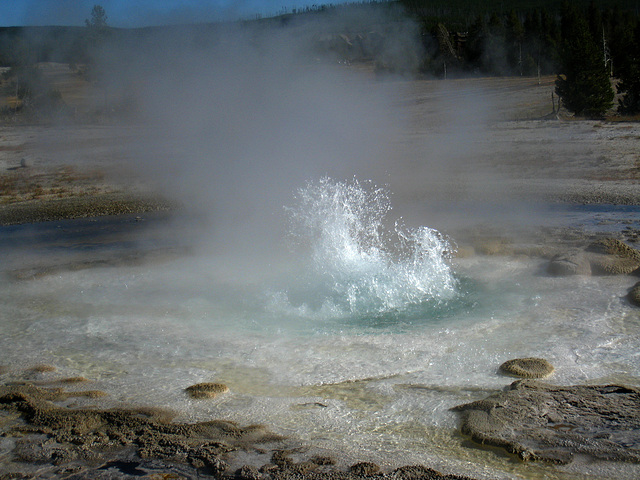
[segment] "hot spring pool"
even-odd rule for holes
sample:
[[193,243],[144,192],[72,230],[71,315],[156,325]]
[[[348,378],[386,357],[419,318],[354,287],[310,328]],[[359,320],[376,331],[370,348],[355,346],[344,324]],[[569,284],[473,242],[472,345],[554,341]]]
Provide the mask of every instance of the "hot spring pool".
[[[561,385],[612,382],[640,385],[640,314],[622,298],[633,283],[628,277],[551,277],[545,274],[545,260],[499,256],[448,257],[451,246],[444,235],[427,228],[410,229],[388,220],[389,203],[385,191],[355,182],[333,182],[327,179],[302,187],[287,211],[293,223],[290,247],[260,260],[199,251],[164,257],[159,261],[90,263],[90,259],[179,244],[182,237],[168,219],[119,219],[102,234],[96,231],[110,222],[62,222],[5,229],[4,266],[0,292],[1,364],[10,368],[5,380],[26,367],[45,363],[57,366],[56,376],[84,376],[110,395],[108,402],[167,407],[180,413],[177,420],[191,422],[223,417],[243,424],[265,423],[274,430],[336,453],[348,461],[371,460],[387,467],[418,463],[443,471],[485,478],[636,478],[638,466],[597,464],[557,467],[544,464],[524,464],[498,450],[477,448],[457,433],[458,419],[450,407],[482,398],[515,380],[496,373],[500,364],[510,358],[535,356],[547,358],[557,369],[550,381]],[[183,388],[205,380],[228,384],[230,392],[213,400],[191,400],[184,393]],[[44,264],[67,267],[34,270],[37,274],[16,280],[15,269]],[[32,232],[41,231],[46,239],[38,241]]]

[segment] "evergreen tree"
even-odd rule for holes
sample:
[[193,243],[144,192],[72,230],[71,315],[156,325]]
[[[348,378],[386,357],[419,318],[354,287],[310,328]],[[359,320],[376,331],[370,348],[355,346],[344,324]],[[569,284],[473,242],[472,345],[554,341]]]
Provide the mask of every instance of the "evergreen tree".
[[523,36],[522,61],[522,74],[529,75],[535,75],[541,72],[540,63],[542,51],[541,42],[541,25],[539,11],[531,11],[527,13],[523,26],[524,35]]
[[624,96],[619,100],[618,111],[623,114],[633,114],[640,113],[640,22],[638,22],[635,29],[633,39],[628,46],[626,60],[619,70],[619,75],[620,81],[617,87],[618,92]]
[[506,32],[507,52],[507,57],[512,73],[523,74],[523,52],[522,47],[525,31],[523,25],[515,11],[512,9],[507,16],[505,28]]
[[465,46],[464,57],[468,67],[472,70],[480,70],[482,66],[482,57],[484,49],[484,45],[488,32],[488,28],[482,16],[478,16],[475,22],[471,25]]
[[486,25],[483,17],[479,15],[471,25],[470,25],[468,33],[467,41],[465,44],[465,49],[466,55],[470,60],[474,60],[479,57],[480,49],[478,46],[486,28]]
[[577,116],[596,117],[601,116],[613,106],[614,93],[606,66],[603,61],[602,53],[595,42],[591,34],[585,17],[573,8],[569,7],[564,9],[564,14],[562,20],[562,45],[560,57],[560,73],[556,80],[556,91],[566,108]]
[[630,56],[633,52],[634,30],[638,17],[633,15],[623,14],[619,8],[606,10],[603,18],[607,34],[606,39],[610,56],[611,68],[615,77],[619,77],[622,73],[617,70],[624,69],[629,62]]
[[490,17],[488,23],[487,28],[482,47],[481,64],[481,69],[484,73],[500,76],[510,74],[506,58],[507,54],[506,49],[505,26],[501,17],[494,13]]
[[91,12],[91,18],[86,20],[85,19],[86,26],[92,29],[99,30],[104,30],[107,26],[107,15],[105,9],[100,5],[94,5]]
[[600,10],[596,4],[594,0],[592,0],[589,5],[587,13],[588,18],[588,22],[590,31],[594,38],[600,38],[603,33],[603,24],[602,15]]
[[105,39],[108,33],[107,15],[105,9],[100,5],[95,5],[92,9],[90,18],[85,20],[87,34],[87,38],[89,49],[95,51]]
[[541,50],[542,54],[540,63],[541,65],[541,74],[547,74],[554,73],[558,71],[557,65],[559,64],[559,47],[561,40],[560,30],[559,25],[555,17],[551,16],[546,10],[542,10],[540,15],[541,21]]

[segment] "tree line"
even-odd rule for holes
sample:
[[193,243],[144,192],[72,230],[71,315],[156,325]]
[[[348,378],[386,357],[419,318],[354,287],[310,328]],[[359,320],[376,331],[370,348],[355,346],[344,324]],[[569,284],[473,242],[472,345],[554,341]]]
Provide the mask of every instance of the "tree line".
[[462,0],[452,0],[446,8],[436,9],[437,2],[425,0],[401,0],[406,9],[421,25],[425,53],[421,68],[423,73],[438,76],[452,75],[527,76],[557,74],[556,90],[566,108],[580,116],[601,116],[613,106],[614,85],[622,96],[617,109],[622,114],[640,113],[640,17],[637,4],[629,2],[564,1],[558,9],[553,2],[518,1],[506,2],[522,7],[501,11],[482,11],[470,17],[479,3]]
[[[640,114],[640,16],[636,0],[565,0],[562,4],[549,0],[513,0],[488,3],[477,0],[396,0],[387,2],[372,2],[381,8],[399,6],[420,25],[418,42],[420,46],[416,72],[410,72],[439,77],[479,75],[490,76],[528,76],[557,75],[556,90],[566,108],[580,116],[601,116],[612,107],[616,88],[621,97],[617,106],[621,114]],[[57,62],[90,65],[92,50],[107,38],[135,42],[144,29],[115,29],[108,26],[106,10],[97,4],[83,27],[28,27],[0,28],[0,66],[11,66],[13,73],[28,72],[35,75],[30,66],[38,62]],[[28,92],[28,81],[16,82],[15,92]],[[291,22],[280,22],[284,27]]]

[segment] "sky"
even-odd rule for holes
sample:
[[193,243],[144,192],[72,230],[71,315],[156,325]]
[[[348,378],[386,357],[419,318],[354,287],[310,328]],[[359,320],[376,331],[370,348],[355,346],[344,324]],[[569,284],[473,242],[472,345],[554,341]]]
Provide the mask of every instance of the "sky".
[[0,0],[0,26],[53,25],[84,25],[85,19],[89,18],[93,6],[98,3],[106,10],[109,26],[125,28],[155,25],[174,24],[255,18],[256,15],[269,16],[314,5],[343,3],[345,0],[170,0]]

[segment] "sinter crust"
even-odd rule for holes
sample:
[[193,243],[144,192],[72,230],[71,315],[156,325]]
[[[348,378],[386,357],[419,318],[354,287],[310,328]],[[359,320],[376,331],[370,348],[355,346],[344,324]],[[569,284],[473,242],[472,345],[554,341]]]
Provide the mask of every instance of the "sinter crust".
[[531,358],[521,358],[509,360],[503,363],[500,367],[500,371],[504,373],[525,378],[543,378],[551,375],[554,371],[554,367],[547,361],[541,358]]

